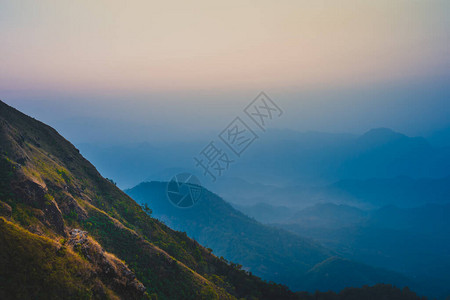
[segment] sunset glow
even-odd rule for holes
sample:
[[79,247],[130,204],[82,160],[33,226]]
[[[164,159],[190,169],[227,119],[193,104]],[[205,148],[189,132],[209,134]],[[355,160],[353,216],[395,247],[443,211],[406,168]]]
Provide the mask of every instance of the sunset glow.
[[144,92],[159,90],[170,90],[224,88],[228,89],[339,86],[348,86],[378,82],[405,81],[432,76],[440,76],[449,70],[448,46],[450,33],[449,1],[310,1],[229,1],[221,3],[208,1],[170,1],[166,2],[148,1],[84,1],[47,1],[2,1],[0,13],[0,90],[28,89],[83,91],[130,90]]

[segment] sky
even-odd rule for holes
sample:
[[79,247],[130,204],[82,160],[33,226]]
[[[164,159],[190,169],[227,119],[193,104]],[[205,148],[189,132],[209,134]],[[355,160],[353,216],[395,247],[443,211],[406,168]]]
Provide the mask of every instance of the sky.
[[[450,94],[448,84],[450,77],[450,1],[417,0],[379,1],[160,1],[120,1],[116,0],[78,1],[23,0],[11,1],[0,0],[0,99],[54,126],[78,141],[98,140],[100,136],[141,138],[145,132],[174,133],[187,130],[193,133],[218,129],[231,119],[262,90],[278,101],[288,113],[276,126],[300,130],[362,132],[373,127],[389,127],[413,135],[422,135],[450,127],[448,101]],[[91,130],[86,135],[86,123]]]

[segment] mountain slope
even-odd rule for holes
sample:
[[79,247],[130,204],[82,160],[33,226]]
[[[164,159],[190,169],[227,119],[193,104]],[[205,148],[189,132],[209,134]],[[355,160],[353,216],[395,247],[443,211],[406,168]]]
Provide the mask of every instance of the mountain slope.
[[[237,297],[268,299],[296,299],[296,295],[279,285],[269,284],[234,267],[219,259],[184,234],[174,231],[146,214],[141,207],[109,181],[103,178],[91,164],[81,156],[76,148],[47,125],[35,120],[0,102],[0,213],[18,227],[18,238],[28,245],[27,239],[46,239],[36,247],[40,250],[46,244],[56,248],[65,246],[73,231],[79,228],[87,232],[90,247],[85,246],[86,242],[67,246],[74,254],[73,260],[87,261],[86,270],[99,268],[98,276],[108,271],[106,266],[102,266],[101,261],[96,261],[96,257],[102,257],[103,251],[112,253],[125,262],[134,273],[136,277],[147,289],[146,295],[136,284],[137,293],[124,291],[119,288],[111,289],[115,294],[128,299],[156,296],[160,299],[231,299]],[[17,273],[12,262],[4,258],[1,268],[0,283]],[[5,243],[2,253],[14,252],[21,248],[21,244]],[[43,279],[37,274],[30,274],[29,281],[37,285]],[[8,238],[8,226],[1,226],[0,238]],[[77,274],[66,276],[66,283],[76,283]],[[44,289],[52,289],[48,282],[44,275]],[[19,298],[19,294],[14,294],[8,298]],[[81,285],[81,291],[90,285]],[[68,258],[64,263],[71,264]]]
[[[166,183],[158,182],[140,183],[136,188],[125,191],[140,203],[149,205],[153,211],[153,215],[177,230],[185,230],[189,235],[204,245],[213,249],[214,253],[232,261],[239,262],[247,270],[265,279],[285,284],[295,290],[328,290],[333,289],[337,291],[345,287],[380,282],[391,283],[402,286],[412,283],[404,277],[394,272],[385,271],[381,272],[368,266],[346,260],[339,261],[339,271],[325,281],[315,280],[307,273],[314,269],[318,270],[320,274],[316,278],[327,275],[327,268],[317,268],[322,263],[336,255],[332,252],[312,241],[279,229],[261,224],[236,210],[218,196],[206,190],[202,193],[202,197],[196,205],[187,209],[177,209],[168,200],[166,194]],[[361,279],[359,270],[367,271],[366,276]]]

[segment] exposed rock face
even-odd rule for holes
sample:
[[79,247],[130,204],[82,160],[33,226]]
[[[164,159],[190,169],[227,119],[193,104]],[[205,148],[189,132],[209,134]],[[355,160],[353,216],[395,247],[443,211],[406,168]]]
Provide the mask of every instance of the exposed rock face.
[[59,207],[61,211],[62,211],[64,215],[67,215],[71,213],[75,213],[79,221],[80,220],[86,220],[87,218],[87,213],[78,203],[74,197],[70,194],[66,192],[62,198],[60,200]]
[[60,235],[66,236],[65,227],[63,216],[55,200],[47,192],[46,188],[24,176],[19,176],[24,179],[19,182],[12,182],[13,193],[23,199],[23,202],[42,212],[40,214],[38,211],[34,214],[41,222],[45,226]]
[[87,232],[79,229],[72,229],[69,233],[67,244],[82,255],[94,266],[95,270],[105,284],[109,286],[120,294],[124,294],[128,295],[132,294],[138,297],[143,296],[146,291],[145,286],[137,280],[135,274],[130,270],[126,264],[111,254],[105,251],[96,241],[89,237]]
[[83,231],[79,229],[72,229],[69,233],[69,237],[68,244],[73,247],[81,246],[85,244],[86,244],[88,235],[86,231]]

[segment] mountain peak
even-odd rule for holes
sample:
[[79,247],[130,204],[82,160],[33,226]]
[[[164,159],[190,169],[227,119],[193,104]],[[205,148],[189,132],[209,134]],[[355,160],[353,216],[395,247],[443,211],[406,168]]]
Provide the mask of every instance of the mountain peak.
[[375,128],[368,131],[361,136],[360,139],[382,140],[388,141],[389,140],[393,140],[407,137],[406,135],[396,132],[389,128],[379,127],[381,128]]

